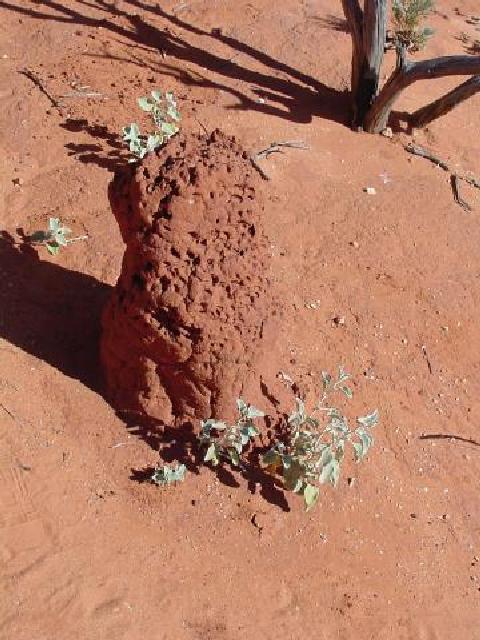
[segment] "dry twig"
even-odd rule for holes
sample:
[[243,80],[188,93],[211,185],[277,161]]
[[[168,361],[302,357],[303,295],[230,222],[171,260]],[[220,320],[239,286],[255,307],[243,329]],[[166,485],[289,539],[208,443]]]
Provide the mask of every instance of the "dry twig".
[[8,415],[15,421],[16,421],[15,417],[11,411],[2,403],[0,403],[0,408],[4,410],[4,412]]
[[50,102],[52,106],[59,110],[60,113],[62,113],[62,105],[47,89],[36,73],[27,68],[25,68],[20,71],[20,73],[30,79],[39,90],[47,97]]
[[466,201],[462,199],[459,193],[458,184],[459,180],[462,180],[468,184],[477,188],[480,189],[480,181],[473,176],[458,173],[452,170],[450,166],[427,149],[421,146],[410,143],[405,146],[405,150],[414,155],[425,158],[448,173],[450,173],[450,180],[455,202],[465,210],[470,212],[472,209]]
[[282,148],[293,148],[307,150],[310,148],[301,140],[299,141],[283,141],[271,143],[269,147],[251,155],[250,160],[254,168],[259,172],[263,179],[270,180],[270,176],[268,174],[261,166],[257,160],[268,158],[273,153],[283,153]]

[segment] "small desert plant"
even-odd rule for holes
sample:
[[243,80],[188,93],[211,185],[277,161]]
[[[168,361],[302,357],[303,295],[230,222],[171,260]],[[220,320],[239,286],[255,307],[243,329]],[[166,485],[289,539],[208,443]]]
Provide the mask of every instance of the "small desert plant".
[[434,33],[430,27],[421,27],[421,21],[429,15],[433,8],[433,0],[393,0],[392,7],[394,32],[397,45],[405,47],[408,51],[412,52],[420,50],[426,45],[427,41]]
[[[356,427],[352,429],[349,425],[347,419],[338,408],[326,404],[332,393],[339,392],[351,400],[353,393],[348,383],[350,376],[340,367],[336,381],[326,372],[322,373],[323,389],[322,396],[311,414],[307,413],[303,398],[296,397],[296,410],[288,417],[285,442],[276,442],[263,457],[263,463],[271,474],[281,474],[285,489],[302,494],[307,510],[311,509],[318,500],[321,484],[329,483],[336,487],[340,476],[341,467],[347,445],[351,444],[357,463],[365,457],[373,443],[371,430],[379,421],[379,414],[377,410],[365,416],[357,418]],[[245,470],[241,457],[247,444],[260,434],[254,424],[255,418],[264,417],[263,413],[240,398],[237,402],[238,418],[234,425],[211,419],[202,422],[199,439],[202,445],[207,447],[204,460],[216,466],[224,460]]]
[[327,482],[335,486],[338,482],[347,444],[352,445],[357,463],[361,461],[374,443],[370,430],[378,421],[379,415],[377,410],[363,417],[357,418],[357,427],[353,430],[349,425],[347,419],[338,408],[326,405],[327,399],[332,392],[340,392],[350,399],[353,394],[347,382],[350,377],[341,367],[336,381],[327,373],[323,372],[323,395],[311,415],[306,411],[303,399],[296,397],[296,408],[288,419],[287,442],[276,443],[262,459],[272,473],[278,472],[282,475],[285,488],[303,495],[306,509],[312,508],[318,500],[320,490],[319,486]]
[[170,467],[166,465],[156,467],[150,478],[152,482],[160,486],[168,486],[184,480],[186,472],[186,468],[184,464],[179,464],[174,467]]
[[72,232],[68,227],[64,226],[60,219],[56,218],[50,218],[49,221],[48,229],[35,232],[27,239],[34,244],[42,244],[46,246],[48,252],[53,255],[57,255],[59,252],[61,247],[65,247],[73,242],[87,239],[88,235],[84,235],[72,238],[66,238]]
[[173,92],[166,92],[164,97],[160,91],[152,91],[150,96],[142,97],[138,99],[138,105],[145,112],[150,114],[154,128],[153,132],[146,135],[140,133],[140,126],[135,122],[123,128],[123,140],[129,144],[129,149],[138,159],[142,159],[148,153],[154,150],[163,144],[180,130],[177,123],[180,121],[180,116],[174,96]]
[[254,425],[254,419],[265,416],[263,412],[248,404],[241,398],[237,399],[238,418],[234,425],[229,425],[224,422],[210,419],[201,422],[200,444],[208,446],[203,461],[210,462],[215,466],[219,464],[222,458],[237,466],[242,466],[240,457],[249,441],[260,433]]

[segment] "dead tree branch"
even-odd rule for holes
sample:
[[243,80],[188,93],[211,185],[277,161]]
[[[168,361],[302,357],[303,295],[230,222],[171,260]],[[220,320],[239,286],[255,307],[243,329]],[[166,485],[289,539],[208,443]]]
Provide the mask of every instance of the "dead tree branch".
[[409,119],[411,126],[418,128],[422,128],[434,120],[448,113],[455,107],[472,96],[480,90],[480,75],[476,75],[466,81],[448,93],[436,100],[413,113]]
[[447,76],[460,75],[471,75],[480,74],[480,56],[473,57],[469,56],[447,56],[422,61],[415,63],[407,60],[405,55],[401,55],[397,67],[378,95],[365,119],[365,130],[372,133],[380,133],[386,126],[393,105],[403,90],[416,81],[434,79]]
[[258,161],[260,159],[265,159],[274,153],[283,153],[282,148],[293,148],[305,150],[309,150],[309,148],[302,140],[295,140],[291,141],[286,141],[274,142],[265,149],[251,155],[250,160],[253,167],[259,172],[263,179],[270,180],[270,176],[268,174],[261,166]]
[[446,162],[439,158],[427,149],[421,146],[410,143],[405,146],[405,150],[412,154],[426,159],[450,174],[450,181],[455,201],[464,209],[469,212],[472,210],[466,201],[462,199],[459,193],[459,179],[479,189],[480,189],[480,180],[473,176],[462,173],[455,172]]
[[36,73],[27,68],[25,68],[18,72],[25,76],[32,81],[35,86],[45,95],[50,102],[53,107],[55,107],[62,115],[62,106],[60,102],[50,93],[44,84]]

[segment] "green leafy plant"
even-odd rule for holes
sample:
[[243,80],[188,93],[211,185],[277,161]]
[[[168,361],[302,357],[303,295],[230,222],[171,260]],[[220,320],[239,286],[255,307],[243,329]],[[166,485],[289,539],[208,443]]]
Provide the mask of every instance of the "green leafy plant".
[[137,102],[141,110],[150,114],[154,129],[153,133],[145,134],[141,134],[139,125],[135,122],[123,128],[122,132],[123,136],[123,140],[129,144],[129,149],[138,159],[142,159],[148,153],[153,151],[164,143],[179,131],[178,123],[180,120],[180,116],[174,96],[173,92],[166,92],[164,97],[160,91],[152,91],[150,96],[140,97]]
[[333,392],[340,392],[350,400],[353,394],[351,387],[347,383],[350,377],[341,367],[336,381],[329,373],[323,372],[323,395],[311,414],[307,413],[303,399],[296,397],[296,408],[289,418],[287,442],[276,443],[263,457],[263,462],[271,473],[281,473],[285,488],[303,496],[307,511],[317,503],[320,492],[320,485],[327,483],[336,486],[340,476],[342,462],[344,458],[346,446],[350,444],[353,448],[356,461],[361,461],[368,452],[373,443],[373,438],[369,430],[378,423],[379,415],[377,410],[365,416],[357,418],[357,426],[353,430],[349,425],[347,419],[338,408],[325,405],[328,398]]
[[229,425],[224,422],[210,419],[201,422],[200,443],[207,447],[204,458],[204,462],[211,462],[213,466],[217,466],[223,458],[236,466],[241,466],[240,458],[246,445],[259,433],[254,424],[254,420],[264,416],[263,412],[248,404],[241,397],[237,400],[238,418],[234,425]]
[[[378,409],[357,419],[355,427],[350,427],[347,419],[337,407],[328,405],[327,401],[332,394],[339,392],[349,400],[354,394],[348,383],[350,375],[340,366],[336,380],[327,372],[322,373],[323,394],[311,413],[307,413],[304,400],[297,396],[295,409],[288,419],[285,441],[275,443],[263,457],[262,461],[269,473],[281,475],[285,489],[303,495],[306,509],[311,509],[317,502],[322,484],[329,483],[335,487],[338,482],[347,446],[352,446],[355,460],[359,462],[366,456],[373,443],[371,430],[379,421]],[[240,398],[237,402],[238,420],[232,425],[212,419],[202,421],[199,440],[206,449],[204,461],[216,466],[224,460],[240,468],[245,468],[241,458],[245,448],[259,433],[254,424],[255,418],[264,417],[263,413]]]
[[74,242],[87,239],[88,235],[84,235],[72,238],[67,237],[72,232],[68,227],[64,226],[60,219],[56,218],[50,218],[49,221],[48,229],[35,232],[29,237],[29,241],[36,244],[44,244],[50,254],[57,255],[62,247],[65,247]]
[[170,467],[166,465],[157,467],[154,471],[150,478],[152,482],[159,486],[168,486],[184,480],[186,473],[186,466],[183,464],[179,464],[174,467]]
[[421,26],[421,21],[429,15],[433,8],[433,0],[393,0],[392,5],[393,23],[395,38],[397,45],[405,47],[408,51],[414,52],[424,48],[429,38],[433,35],[434,31],[430,28]]

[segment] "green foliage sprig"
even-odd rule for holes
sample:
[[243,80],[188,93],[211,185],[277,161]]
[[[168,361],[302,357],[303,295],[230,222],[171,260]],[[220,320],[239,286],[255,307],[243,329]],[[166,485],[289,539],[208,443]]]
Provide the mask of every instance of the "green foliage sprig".
[[35,244],[44,244],[50,254],[57,255],[62,247],[65,247],[74,242],[87,239],[88,235],[84,235],[72,238],[68,238],[71,232],[71,230],[63,224],[59,218],[50,218],[47,230],[42,230],[34,232],[28,239],[31,242]]
[[128,143],[130,151],[139,159],[144,158],[146,154],[153,151],[167,141],[180,130],[178,124],[180,120],[180,115],[173,92],[166,92],[164,97],[160,91],[152,91],[150,96],[140,97],[137,102],[140,108],[145,112],[150,114],[154,130],[153,132],[145,135],[141,134],[139,125],[134,122],[124,127],[122,131],[123,140]]
[[379,414],[377,410],[365,416],[357,418],[357,426],[352,430],[347,419],[338,408],[325,405],[330,393],[339,391],[350,400],[353,393],[347,382],[350,376],[340,367],[337,381],[333,380],[330,374],[323,372],[323,395],[311,414],[307,413],[303,399],[296,397],[296,408],[288,419],[287,442],[276,443],[263,457],[263,462],[271,473],[281,473],[285,488],[303,496],[307,511],[317,503],[320,492],[320,485],[327,483],[337,487],[346,447],[349,443],[353,448],[356,461],[360,461],[365,457],[373,443],[373,438],[370,431],[378,422]]
[[254,424],[254,419],[265,416],[263,412],[248,404],[241,397],[237,401],[238,419],[233,425],[229,425],[224,422],[211,419],[202,421],[201,425],[200,444],[208,446],[203,461],[211,462],[213,466],[217,466],[222,458],[237,466],[241,466],[241,456],[245,447],[259,432]]
[[[353,392],[349,384],[350,375],[340,366],[336,380],[327,372],[322,373],[322,396],[312,411],[308,413],[303,399],[297,396],[295,409],[288,418],[286,426],[286,436],[283,441],[276,441],[261,460],[268,472],[281,477],[285,489],[302,495],[307,512],[314,507],[319,498],[321,485],[328,483],[337,487],[347,447],[351,446],[355,460],[359,462],[364,459],[374,442],[371,431],[379,422],[378,410],[357,418],[355,426],[351,427],[345,415],[336,407],[327,402],[333,394],[340,393],[348,399],[352,398]],[[260,433],[253,421],[264,416],[263,412],[239,398],[237,402],[238,417],[233,424],[214,419],[202,420],[199,442],[205,449],[204,462],[217,466],[224,461],[245,470],[242,458],[246,448]],[[180,464],[173,468],[167,466],[157,467],[150,479],[159,486],[171,485],[184,479],[186,471],[185,465]]]
[[418,51],[424,48],[429,38],[433,35],[434,31],[429,26],[421,27],[421,21],[427,17],[433,9],[433,0],[392,0],[393,28],[397,46],[405,47],[410,52]]
[[166,465],[157,467],[151,476],[151,481],[159,486],[168,486],[184,480],[186,472],[186,466],[183,464],[179,464],[174,467],[170,467]]

